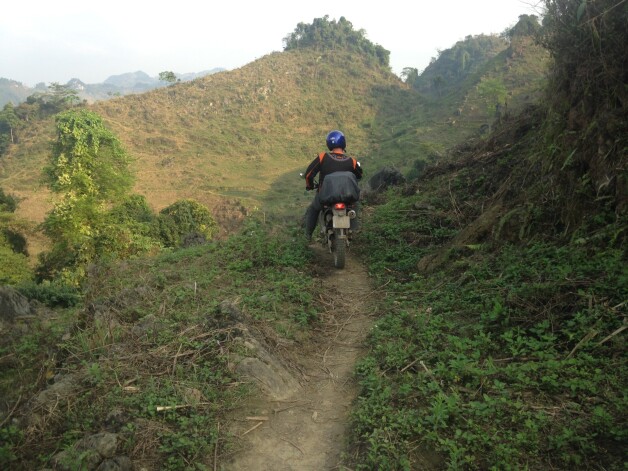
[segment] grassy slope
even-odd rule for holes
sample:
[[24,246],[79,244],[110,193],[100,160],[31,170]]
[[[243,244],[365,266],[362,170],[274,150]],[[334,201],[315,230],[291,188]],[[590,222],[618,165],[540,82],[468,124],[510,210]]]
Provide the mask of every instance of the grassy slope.
[[[244,353],[238,322],[244,322],[248,329],[275,349],[302,342],[318,319],[317,284],[311,262],[311,254],[303,244],[293,244],[295,226],[275,234],[268,226],[250,219],[242,234],[223,241],[187,249],[163,252],[156,257],[92,267],[86,289],[85,301],[75,307],[25,320],[18,328],[19,335],[4,335],[0,344],[0,392],[3,419],[11,410],[12,421],[0,424],[0,469],[40,469],[58,460],[54,455],[65,449],[71,470],[87,463],[91,457],[72,448],[79,438],[105,431],[118,434],[117,454],[130,457],[136,465],[152,469],[212,469],[216,454],[221,462],[231,440],[221,427],[227,413],[248,392],[233,371],[233,355]],[[60,392],[61,399],[39,405],[33,398],[44,388],[73,377],[75,388]],[[158,407],[179,406],[162,412]]]
[[542,112],[532,110],[507,122],[488,140],[457,148],[449,161],[431,168],[409,188],[372,199],[362,236],[357,245],[383,288],[382,311],[388,313],[378,320],[370,341],[371,352],[358,368],[362,389],[354,414],[353,442],[358,469],[573,469],[623,469],[626,434],[625,422],[627,362],[622,328],[627,313],[628,286],[627,221],[601,200],[584,214],[578,231],[565,238],[565,227],[560,221],[562,202],[552,173],[543,172]]
[[[349,149],[363,158],[367,172],[385,163],[407,165],[409,158],[424,158],[422,147],[442,149],[466,134],[450,134],[434,116],[439,104],[428,104],[389,73],[354,60],[349,63],[336,53],[337,64],[325,57],[303,51],[270,55],[240,69],[138,96],[122,98],[94,106],[136,158],[137,187],[157,209],[179,198],[192,196],[212,206],[228,198],[294,214],[294,202],[305,204],[311,196],[302,196],[296,174],[321,147],[321,142],[332,121],[349,135]],[[34,329],[31,335],[3,346],[3,361],[18,361],[24,389],[15,388],[11,378],[2,378],[7,400],[12,403],[44,386],[57,365],[55,355],[60,355],[64,371],[82,371],[86,376],[87,401],[99,396],[100,387],[112,389],[112,395],[103,395],[87,418],[71,413],[57,417],[45,440],[40,442],[40,457],[28,456],[39,463],[45,463],[53,449],[67,447],[76,436],[98,430],[99,413],[114,407],[130,410],[133,418],[147,419],[153,428],[138,430],[149,435],[154,461],[196,459],[196,452],[207,456],[208,444],[198,432],[198,426],[215,431],[213,410],[185,415],[186,421],[171,413],[160,419],[154,408],[161,403],[176,404],[185,398],[175,383],[184,383],[221,403],[231,397],[216,383],[207,383],[205,376],[187,377],[187,372],[175,371],[154,383],[149,377],[165,365],[159,364],[136,369],[141,393],[138,399],[124,396],[116,364],[112,364],[116,351],[110,335],[121,341],[133,340],[133,323],[151,313],[166,320],[168,327],[163,336],[145,339],[144,350],[163,352],[175,358],[187,328],[195,329],[221,300],[240,296],[244,311],[271,324],[286,337],[299,339],[301,326],[317,316],[310,295],[315,289],[310,277],[293,263],[308,263],[306,254],[285,252],[283,244],[292,245],[291,238],[266,238],[263,230],[248,227],[251,240],[243,235],[224,244],[164,255],[156,259],[132,262],[94,272],[90,299],[114,308],[116,327],[108,331],[92,317],[87,306],[71,312],[67,323],[73,337],[61,343],[61,353],[55,353],[64,327]],[[5,160],[0,185],[29,198],[28,210],[41,217],[48,206],[42,190],[36,186],[52,129],[52,121],[40,123],[37,136],[23,136],[21,145]],[[23,459],[44,431],[31,429],[32,436],[11,429],[3,437],[3,459]],[[229,378],[215,350],[207,349],[200,360],[215,372],[215,379]],[[131,428],[124,452],[131,454],[143,451],[134,446],[143,438]],[[446,222],[439,222],[433,237],[450,237],[453,233]],[[421,133],[421,140],[405,139],[398,129]],[[335,106],[328,101],[329,96],[343,96],[344,107]],[[85,323],[74,325],[73,315],[88,316]],[[399,142],[400,153],[387,151]],[[157,437],[167,427],[167,440]],[[261,178],[246,177],[254,169]],[[185,443],[190,436],[196,449]],[[45,339],[46,353],[38,347]],[[201,291],[192,295],[195,284]]]

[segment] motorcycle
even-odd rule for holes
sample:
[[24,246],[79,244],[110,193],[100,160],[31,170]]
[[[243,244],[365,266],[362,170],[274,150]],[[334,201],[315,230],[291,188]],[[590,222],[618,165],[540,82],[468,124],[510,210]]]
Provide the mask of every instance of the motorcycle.
[[[319,193],[322,209],[319,213],[318,222],[324,246],[327,246],[329,251],[333,256],[335,268],[341,269],[345,267],[346,252],[350,244],[352,232],[351,227],[351,220],[357,218],[356,205],[359,195],[359,190],[354,175],[350,172],[336,172],[325,177],[326,187],[329,191]],[[318,190],[319,186],[318,182],[314,181],[313,189]]]

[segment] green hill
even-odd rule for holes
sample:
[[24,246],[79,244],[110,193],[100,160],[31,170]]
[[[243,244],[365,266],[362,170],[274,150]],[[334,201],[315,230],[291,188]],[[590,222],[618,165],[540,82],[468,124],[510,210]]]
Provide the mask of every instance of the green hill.
[[[220,73],[139,95],[122,97],[92,105],[92,109],[101,115],[135,160],[133,168],[137,176],[136,191],[146,196],[153,207],[159,209],[182,197],[190,197],[210,206],[223,221],[234,218],[229,208],[243,206],[278,213],[306,202],[297,175],[323,147],[324,137],[331,128],[341,128],[348,137],[348,151],[359,157],[368,175],[385,165],[393,165],[407,171],[419,160],[426,160],[478,131],[479,127],[494,120],[485,103],[456,116],[456,109],[478,100],[475,88],[479,81],[497,77],[504,83],[513,102],[525,101],[539,85],[540,78],[518,80],[527,70],[542,68],[543,59],[532,44],[526,43],[514,60],[505,50],[487,63],[450,96],[439,99],[404,84],[373,56],[341,49],[298,48],[268,55],[237,70]],[[41,221],[49,206],[46,191],[39,184],[39,172],[47,158],[49,141],[53,138],[51,121],[34,120],[23,128],[20,140],[1,161],[0,186],[25,200],[18,210],[30,220]]]

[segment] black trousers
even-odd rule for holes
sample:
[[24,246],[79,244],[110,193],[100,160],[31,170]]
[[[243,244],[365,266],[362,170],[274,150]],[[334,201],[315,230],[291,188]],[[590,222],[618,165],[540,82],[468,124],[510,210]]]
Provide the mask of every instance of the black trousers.
[[317,224],[318,220],[318,215],[322,208],[320,202],[318,193],[317,193],[309,207],[307,209],[305,215],[305,235],[309,238],[312,234]]

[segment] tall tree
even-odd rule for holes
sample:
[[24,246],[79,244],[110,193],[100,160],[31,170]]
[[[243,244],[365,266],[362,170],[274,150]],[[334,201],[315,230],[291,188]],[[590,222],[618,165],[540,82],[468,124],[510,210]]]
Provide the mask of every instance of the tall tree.
[[48,215],[44,223],[44,230],[54,243],[53,252],[45,256],[43,265],[47,265],[42,271],[48,275],[65,274],[72,283],[80,280],[87,264],[98,257],[98,242],[104,227],[107,208],[125,197],[130,189],[133,179],[128,167],[130,159],[115,136],[105,127],[100,117],[95,113],[84,109],[64,111],[56,117],[57,139],[53,146],[50,163],[44,171],[50,188],[58,197],[53,209]]
[[15,142],[16,138],[15,128],[19,120],[19,119],[15,112],[13,104],[8,102],[0,112],[0,157],[4,154],[9,146]]
[[417,68],[409,67],[405,67],[402,71],[400,75],[403,81],[407,84],[411,86],[413,86],[419,76],[418,70]]

